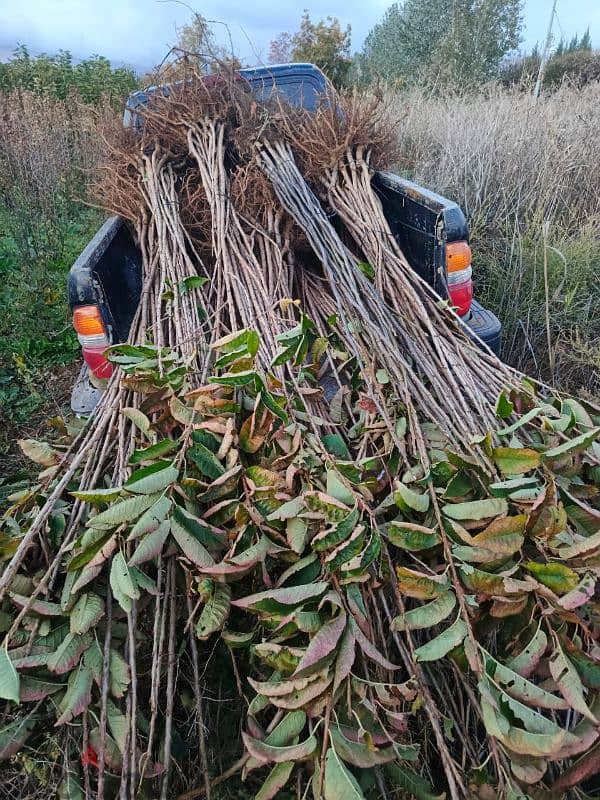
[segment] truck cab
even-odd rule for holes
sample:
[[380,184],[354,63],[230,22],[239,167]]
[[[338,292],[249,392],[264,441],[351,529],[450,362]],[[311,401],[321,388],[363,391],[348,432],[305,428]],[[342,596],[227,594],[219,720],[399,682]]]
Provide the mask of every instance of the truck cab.
[[[501,340],[501,324],[492,312],[482,307],[473,297],[472,262],[468,226],[463,212],[456,203],[391,172],[377,172],[372,179],[391,230],[414,270],[435,289],[438,294],[451,302],[471,335],[498,354]],[[109,218],[88,244],[70,270],[68,282],[69,303],[73,312],[73,323],[82,347],[84,365],[73,389],[71,403],[73,410],[80,415],[90,414],[102,391],[102,381],[110,376],[112,368],[103,355],[106,346],[126,340],[140,296],[142,280],[141,255],[128,228],[120,217]],[[245,81],[257,99],[263,102],[276,98],[311,111],[334,90],[316,65],[300,63],[241,69],[238,78]],[[127,101],[124,116],[124,126],[136,128],[139,118],[135,110],[148,102],[149,97],[156,92],[169,93],[168,85],[135,92]]]

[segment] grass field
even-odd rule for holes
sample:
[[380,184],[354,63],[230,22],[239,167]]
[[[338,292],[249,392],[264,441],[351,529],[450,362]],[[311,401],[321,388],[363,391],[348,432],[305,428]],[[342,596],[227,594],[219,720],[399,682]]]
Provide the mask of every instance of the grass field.
[[579,90],[566,87],[537,102],[529,95],[495,90],[473,97],[435,97],[419,91],[394,96],[388,100],[399,122],[400,172],[458,202],[469,218],[474,256],[474,278],[478,297],[498,314],[505,326],[503,357],[532,376],[545,378],[567,389],[600,397],[600,236],[600,84]]

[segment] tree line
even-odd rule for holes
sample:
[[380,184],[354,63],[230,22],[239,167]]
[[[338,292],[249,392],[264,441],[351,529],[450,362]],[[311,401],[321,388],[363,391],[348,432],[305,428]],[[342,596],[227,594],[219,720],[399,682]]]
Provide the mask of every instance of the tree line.
[[[496,80],[507,86],[528,85],[536,78],[540,67],[541,55],[537,47],[529,54],[518,52],[523,32],[523,0],[403,0],[392,4],[369,32],[360,51],[351,54],[351,25],[342,25],[336,16],[314,21],[307,10],[302,13],[297,30],[280,32],[270,43],[268,63],[310,62],[319,66],[337,87],[385,82],[392,86],[427,85],[444,89],[469,90]],[[158,70],[148,75],[138,75],[130,68],[112,66],[108,59],[98,55],[76,62],[68,51],[32,56],[25,45],[20,45],[7,63],[0,63],[0,91],[22,88],[64,99],[73,91],[86,103],[96,103],[107,94],[118,106],[128,94],[140,86],[179,78],[182,61],[202,71],[213,72],[226,67],[241,68],[242,64],[234,54],[218,43],[209,23],[201,14],[194,14],[190,22],[180,29],[172,51],[175,58],[166,59]],[[600,52],[593,50],[589,29],[583,34],[557,43],[545,68],[544,85],[551,88],[566,79],[580,85],[600,79]]]

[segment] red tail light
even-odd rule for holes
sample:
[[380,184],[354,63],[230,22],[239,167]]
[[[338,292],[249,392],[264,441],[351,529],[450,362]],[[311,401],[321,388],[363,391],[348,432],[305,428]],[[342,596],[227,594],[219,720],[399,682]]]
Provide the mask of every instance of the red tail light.
[[446,248],[446,261],[449,297],[459,316],[465,316],[470,310],[473,297],[472,269],[471,265],[472,257],[470,245],[465,241],[447,243]]
[[78,335],[78,339],[82,346],[82,353],[86,363],[94,375],[98,378],[109,378],[112,373],[112,365],[104,356],[104,352],[110,343],[107,334],[99,309],[97,305],[88,305],[75,308],[73,314],[73,325]]

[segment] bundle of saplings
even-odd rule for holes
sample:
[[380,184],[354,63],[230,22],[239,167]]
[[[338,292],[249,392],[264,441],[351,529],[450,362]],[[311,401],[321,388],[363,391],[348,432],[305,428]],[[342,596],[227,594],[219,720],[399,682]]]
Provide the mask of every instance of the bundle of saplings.
[[84,430],[71,442],[22,442],[24,451],[45,469],[28,485],[6,486],[2,534],[0,695],[4,700],[0,755],[10,763],[33,751],[52,759],[58,796],[73,798],[217,798],[233,779],[253,798],[535,798],[583,797],[599,767],[600,659],[596,582],[600,573],[600,410],[528,379],[470,340],[453,310],[411,269],[388,226],[370,179],[394,159],[393,128],[379,102],[358,97],[326,101],[314,114],[256,100],[241,82],[224,73],[218,79],[191,78],[150,99],[129,131],[105,130],[106,160],[95,187],[99,203],[128,220],[142,254],[144,285],[128,342],[109,348],[115,372]]

